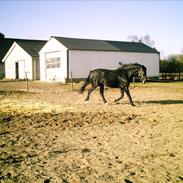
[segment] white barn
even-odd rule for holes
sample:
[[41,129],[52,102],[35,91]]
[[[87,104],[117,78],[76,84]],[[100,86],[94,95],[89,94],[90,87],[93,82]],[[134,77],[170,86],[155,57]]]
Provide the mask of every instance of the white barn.
[[44,81],[57,81],[66,82],[71,79],[71,74],[73,79],[82,79],[87,77],[90,70],[98,68],[115,69],[119,66],[119,62],[126,63],[138,63],[142,64],[147,67],[147,75],[152,77],[159,76],[159,60],[160,60],[158,51],[142,43],[132,42],[109,41],[101,40],[82,39],[59,37],[51,37],[47,43],[43,47],[39,52],[40,58],[40,79]]
[[40,71],[39,56],[39,52],[40,50],[46,42],[47,41],[37,40],[23,40],[20,39],[15,41],[14,42],[4,57],[2,61],[5,62],[5,78],[10,79],[25,79],[26,77],[31,80],[39,80],[40,78]]

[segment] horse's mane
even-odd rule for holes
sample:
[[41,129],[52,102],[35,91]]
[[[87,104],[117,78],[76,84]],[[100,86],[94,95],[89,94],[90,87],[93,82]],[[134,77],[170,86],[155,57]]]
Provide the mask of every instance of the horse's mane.
[[131,63],[127,64],[123,64],[123,66],[127,67],[134,66],[143,66],[141,64],[137,63]]
[[136,66],[144,67],[144,66],[138,63],[131,63],[127,64],[122,64],[121,67],[118,68],[118,70],[121,69],[128,69],[133,67]]

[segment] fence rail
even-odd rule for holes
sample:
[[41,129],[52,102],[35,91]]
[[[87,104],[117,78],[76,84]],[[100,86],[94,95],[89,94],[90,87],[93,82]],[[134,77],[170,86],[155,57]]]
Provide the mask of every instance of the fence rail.
[[183,80],[183,73],[160,73],[160,75],[159,79],[162,80]]

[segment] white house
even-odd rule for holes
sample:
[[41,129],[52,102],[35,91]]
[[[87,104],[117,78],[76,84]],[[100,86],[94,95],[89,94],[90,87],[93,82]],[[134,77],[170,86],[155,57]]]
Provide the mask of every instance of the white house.
[[40,50],[46,42],[47,41],[37,40],[23,40],[20,39],[15,41],[14,42],[4,57],[2,61],[5,62],[5,78],[12,79],[23,79],[27,78],[31,80],[35,80],[40,79],[40,71],[39,56],[39,52]]
[[73,79],[82,79],[87,77],[90,70],[98,68],[115,69],[119,66],[119,62],[126,63],[137,63],[145,65],[147,69],[147,76],[159,76],[159,52],[156,50],[142,43],[132,42],[109,41],[101,40],[82,39],[59,37],[51,37],[47,43],[43,47],[39,52],[40,58],[40,79],[44,81],[54,80],[57,81],[65,82],[71,78],[71,74]]
[[6,54],[14,42],[14,41],[18,39],[10,38],[0,37],[0,79],[4,78],[5,76],[5,66],[4,62],[2,62],[3,59]]

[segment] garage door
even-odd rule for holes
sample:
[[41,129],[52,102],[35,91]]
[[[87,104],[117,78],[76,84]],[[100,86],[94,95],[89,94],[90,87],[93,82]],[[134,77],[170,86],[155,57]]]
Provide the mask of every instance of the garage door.
[[59,51],[57,52],[52,52],[46,53],[45,58],[46,58],[45,63],[46,69],[45,71],[46,79],[51,81],[58,80],[60,79],[61,71],[61,56],[60,58],[61,52]]

